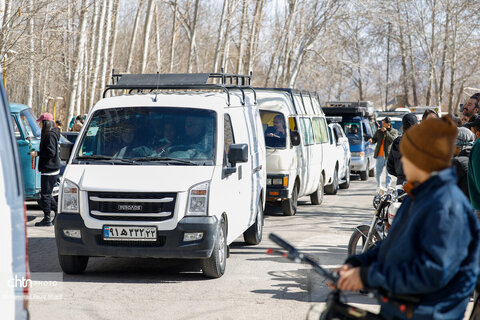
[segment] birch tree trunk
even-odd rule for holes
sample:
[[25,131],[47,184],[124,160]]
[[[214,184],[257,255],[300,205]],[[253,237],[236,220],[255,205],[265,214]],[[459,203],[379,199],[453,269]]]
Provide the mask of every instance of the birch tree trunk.
[[[117,43],[118,33],[118,28],[117,26],[118,22],[119,8],[119,4],[120,0],[114,0],[113,9],[112,31],[112,32],[109,52],[110,50],[110,60],[108,65],[109,70],[113,70],[115,67],[114,62],[115,64],[115,55]],[[102,91],[104,90],[106,82],[104,82],[104,86],[102,87]]]
[[225,34],[223,26],[227,13],[227,9],[229,4],[229,0],[224,0],[222,10],[218,31],[217,40],[214,59],[213,70],[215,72],[219,72],[218,66],[220,59],[221,47],[224,41],[224,38]]
[[243,0],[243,6],[241,22],[240,28],[239,39],[239,48],[238,52],[237,69],[237,74],[242,74],[243,72],[243,59],[245,47],[244,42],[244,35],[246,24],[248,7],[248,3],[247,0]]
[[173,18],[172,31],[170,43],[170,63],[169,72],[172,73],[174,68],[175,47],[176,37],[177,27],[176,29],[177,21],[177,0],[175,0],[173,6]]
[[248,54],[246,66],[246,71],[248,72],[252,71],[255,60],[255,55],[257,50],[260,31],[261,20],[263,11],[264,0],[257,0],[254,14],[251,27],[250,34],[248,38],[248,43],[247,50]]
[[160,33],[159,19],[158,12],[158,7],[159,6],[155,5],[155,27],[156,33],[155,31],[156,39],[156,43],[157,63],[157,72],[160,73],[161,73],[161,52]]
[[427,106],[429,106],[431,102],[431,90],[434,74],[434,70],[435,66],[434,62],[434,58],[435,52],[434,54],[435,44],[435,29],[436,25],[435,21],[436,13],[436,1],[438,0],[433,0],[433,7],[431,15],[431,43],[429,53],[429,74],[427,90],[425,102]]
[[102,68],[101,77],[100,75],[99,95],[101,95],[106,84],[107,72],[108,66],[110,59],[109,60],[110,49],[111,45],[109,44],[113,41],[112,32],[113,9],[114,5],[113,4],[114,0],[107,0],[106,6],[108,4],[107,8],[107,12],[105,24],[105,35],[104,40],[105,46],[103,51]]
[[409,13],[409,9],[405,1],[403,1],[403,4],[406,21],[406,25],[408,36],[408,51],[409,55],[410,73],[410,78],[412,89],[413,102],[414,106],[418,106],[419,104],[417,93],[417,87],[416,83],[417,81],[416,74],[416,70],[414,62],[413,48],[412,41],[412,29],[410,25]]
[[130,73],[131,66],[132,64],[135,46],[136,39],[138,31],[142,11],[145,1],[146,0],[140,0],[132,32],[132,36],[130,44],[129,52],[127,62],[125,69],[126,69],[126,73]]
[[99,19],[97,23],[98,26],[96,38],[97,41],[96,46],[96,54],[95,63],[93,67],[93,72],[91,90],[91,94],[89,104],[89,108],[93,107],[96,96],[96,91],[98,79],[97,79],[99,71],[100,65],[100,59],[102,51],[104,41],[104,37],[103,35],[104,31],[104,27],[107,5],[108,4],[103,1],[100,16],[99,14]]
[[447,8],[445,24],[445,30],[443,46],[441,62],[440,79],[438,91],[437,96],[438,105],[441,106],[443,101],[443,93],[444,81],[446,65],[446,57],[448,44],[449,34],[450,14],[450,10],[449,1],[447,4]]
[[144,27],[143,51],[143,54],[141,68],[141,73],[144,73],[147,66],[148,59],[149,43],[150,34],[152,21],[154,13],[155,0],[149,0],[147,9],[145,26]]
[[68,115],[67,119],[71,119],[74,115],[74,111],[80,114],[80,110],[74,110],[76,103],[77,94],[77,90],[79,90],[79,81],[80,73],[83,68],[84,55],[86,39],[86,29],[88,12],[87,9],[87,0],[82,0],[81,4],[82,10],[80,14],[80,24],[78,32],[77,42],[76,57],[76,64],[75,69],[72,76],[70,96],[69,100]]
[[31,107],[33,105],[34,85],[35,72],[34,57],[35,50],[34,41],[34,5],[33,0],[29,0],[28,5],[29,9],[30,17],[27,22],[28,35],[29,39],[29,66],[28,70],[29,74],[28,77],[29,81],[28,82],[27,105]]
[[193,65],[195,45],[196,27],[197,21],[199,2],[199,0],[196,0],[195,3],[193,22],[191,29],[191,33],[190,46],[188,62],[188,73],[191,73],[193,69]]

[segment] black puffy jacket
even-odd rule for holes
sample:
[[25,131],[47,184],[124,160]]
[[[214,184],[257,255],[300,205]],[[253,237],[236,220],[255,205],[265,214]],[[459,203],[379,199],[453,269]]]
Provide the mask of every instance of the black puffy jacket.
[[45,173],[53,172],[59,170],[61,165],[59,154],[59,148],[58,143],[60,136],[60,130],[54,126],[50,131],[46,133],[45,138],[41,140],[40,149],[38,153],[39,159],[38,168],[40,172]]
[[404,175],[402,164],[400,160],[402,156],[399,149],[400,143],[402,136],[398,136],[393,142],[392,145],[391,150],[388,156],[387,163],[387,169],[388,173],[398,178],[397,179],[396,185],[402,185],[406,180],[405,173]]
[[469,156],[471,148],[465,148],[460,152],[458,156],[455,156],[452,160],[452,164],[456,170],[457,180],[457,184],[469,200],[470,200],[468,188],[467,172],[468,166]]

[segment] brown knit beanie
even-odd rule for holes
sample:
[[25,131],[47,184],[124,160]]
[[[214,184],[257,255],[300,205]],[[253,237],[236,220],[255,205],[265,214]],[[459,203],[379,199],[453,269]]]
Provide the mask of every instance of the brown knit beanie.
[[423,170],[429,172],[438,171],[451,166],[451,160],[453,156],[455,143],[457,135],[457,127],[451,118],[447,116],[440,118],[432,118],[424,120],[419,124],[411,127],[403,134],[400,145],[400,150],[401,154],[410,160],[414,165]]

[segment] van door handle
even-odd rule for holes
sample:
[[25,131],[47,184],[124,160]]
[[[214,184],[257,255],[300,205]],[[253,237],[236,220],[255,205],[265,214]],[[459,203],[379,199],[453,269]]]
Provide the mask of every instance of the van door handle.
[[254,173],[255,173],[261,170],[262,169],[262,165],[260,165],[254,169],[253,172]]

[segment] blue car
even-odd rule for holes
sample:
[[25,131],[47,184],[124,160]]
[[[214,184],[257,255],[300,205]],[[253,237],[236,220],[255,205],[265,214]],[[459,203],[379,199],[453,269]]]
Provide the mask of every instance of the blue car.
[[[41,130],[32,113],[32,109],[26,105],[14,103],[10,103],[10,110],[15,136],[17,143],[21,164],[21,169],[23,176],[24,190],[25,200],[36,200],[37,202],[40,200],[41,182],[41,175],[38,169],[38,158],[33,158],[29,153],[34,150],[38,151],[40,146]],[[70,143],[68,140],[61,136],[59,143]],[[58,193],[58,187],[55,187],[53,193],[55,197]],[[61,173],[62,174],[66,164],[62,162]]]

